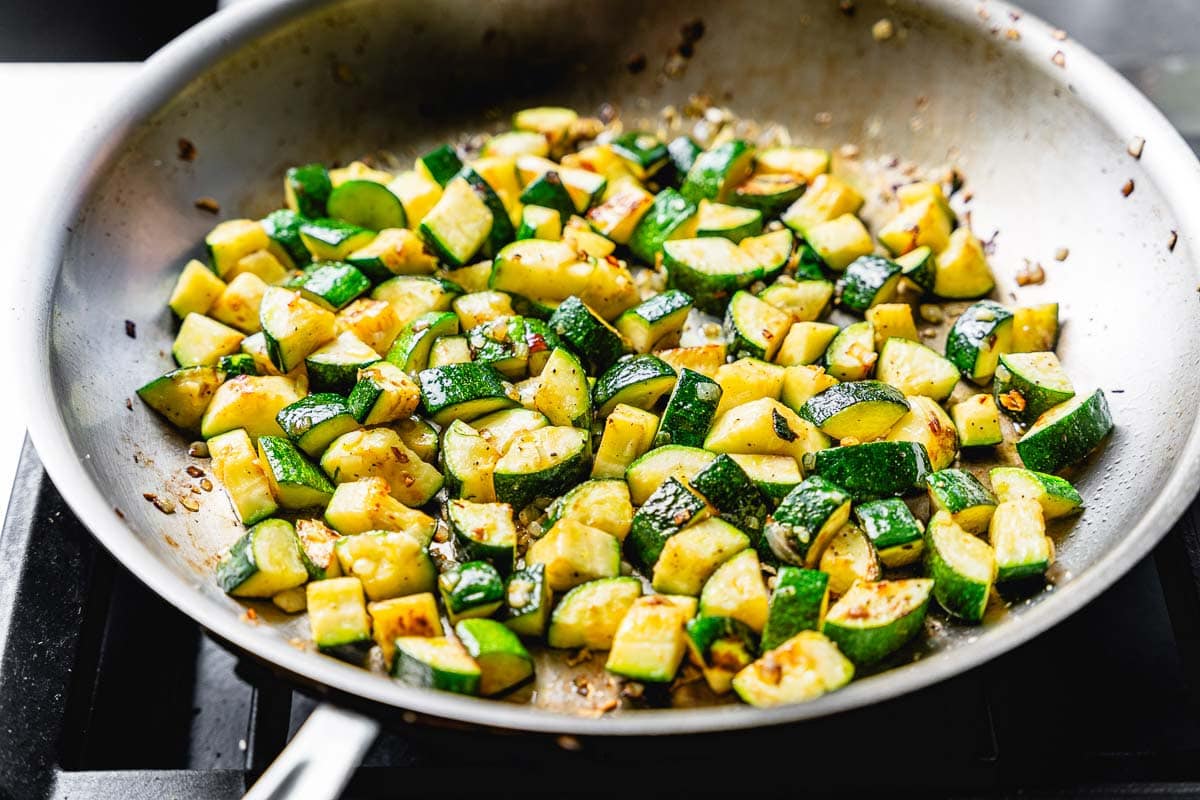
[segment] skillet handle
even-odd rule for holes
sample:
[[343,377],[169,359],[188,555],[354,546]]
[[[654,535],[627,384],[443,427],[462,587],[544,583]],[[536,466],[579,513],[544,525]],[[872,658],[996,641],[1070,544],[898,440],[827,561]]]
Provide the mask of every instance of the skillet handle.
[[379,723],[369,717],[326,703],[319,704],[277,758],[246,793],[243,800],[287,800],[292,797],[308,800],[336,800],[379,732]]

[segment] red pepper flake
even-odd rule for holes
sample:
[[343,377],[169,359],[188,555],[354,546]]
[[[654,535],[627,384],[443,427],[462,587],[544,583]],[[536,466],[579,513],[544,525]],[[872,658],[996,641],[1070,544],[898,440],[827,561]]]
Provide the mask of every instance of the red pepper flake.
[[1135,186],[1134,179],[1130,179],[1125,182],[1121,188],[1121,192],[1124,197],[1128,197],[1133,193]]
[[132,339],[136,339],[136,324],[130,320],[124,320],[124,328],[126,336]]
[[190,162],[194,161],[198,154],[197,148],[189,139],[181,137],[177,143],[177,154],[179,159],[183,161]]
[[217,200],[208,196],[203,196],[194,200],[194,206],[198,209],[214,215],[220,213],[220,207]]

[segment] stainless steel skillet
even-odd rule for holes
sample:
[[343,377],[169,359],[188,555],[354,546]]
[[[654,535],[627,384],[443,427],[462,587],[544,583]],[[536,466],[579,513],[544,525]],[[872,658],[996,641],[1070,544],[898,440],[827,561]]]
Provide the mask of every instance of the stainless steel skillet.
[[[268,2],[232,8],[188,33],[153,58],[122,102],[92,128],[45,218],[46,236],[29,249],[23,346],[32,433],[42,459],[67,500],[108,549],[151,587],[221,638],[309,682],[382,704],[490,726],[594,735],[701,731],[765,725],[816,717],[894,696],[972,667],[1048,628],[1106,588],[1161,537],[1196,492],[1200,447],[1194,434],[1200,353],[1196,208],[1200,206],[1200,165],[1157,111],[1119,77],[1080,47],[999,2],[858,2],[851,17],[831,2],[691,2],[576,4],[531,0],[424,3],[360,0],[341,4]],[[413,690],[290,645],[294,624],[262,614],[254,624],[212,584],[209,567],[236,532],[219,494],[202,496],[206,513],[162,515],[142,494],[187,492],[182,441],[142,408],[124,406],[134,387],[167,368],[171,321],[162,304],[175,272],[215,220],[192,205],[202,195],[219,199],[225,217],[261,215],[275,206],[283,167],[303,160],[344,160],[384,146],[404,156],[526,104],[547,101],[589,109],[610,101],[635,117],[703,91],[747,117],[786,124],[797,139],[828,147],[854,141],[866,159],[894,153],[931,167],[951,161],[962,167],[974,195],[972,225],[986,238],[998,230],[993,258],[1004,300],[1060,300],[1067,323],[1061,353],[1076,383],[1106,388],[1119,426],[1108,446],[1078,478],[1090,510],[1060,544],[1055,590],[1021,603],[982,629],[947,628],[909,665],[864,679],[814,703],[767,711],[735,706],[629,712],[593,718]],[[682,25],[699,18],[706,28],[691,59],[671,59]],[[1043,262],[1049,277],[1043,286],[1018,288],[1014,278],[1025,257]],[[870,27],[885,16],[897,24],[896,36],[876,42]],[[371,727],[349,722],[341,740],[353,744]],[[195,162],[177,159],[180,137],[196,144]],[[1147,140],[1140,161],[1126,152],[1134,136]],[[137,340],[124,336],[125,319],[137,323]],[[628,66],[644,54],[647,68],[635,75]],[[1071,250],[1067,262],[1052,261],[1059,247]]]

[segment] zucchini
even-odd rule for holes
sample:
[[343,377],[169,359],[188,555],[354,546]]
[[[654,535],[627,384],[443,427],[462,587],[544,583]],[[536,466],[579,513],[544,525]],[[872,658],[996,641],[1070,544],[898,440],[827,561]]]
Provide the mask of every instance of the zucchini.
[[635,257],[642,262],[651,265],[656,264],[660,253],[665,255],[667,242],[680,239],[689,239],[695,235],[698,223],[698,205],[669,186],[658,193],[647,211],[643,213],[628,241],[628,247]]
[[878,358],[875,348],[874,327],[869,321],[862,321],[850,325],[844,328],[834,337],[825,353],[824,365],[828,374],[840,381],[859,381],[868,378],[872,373]]
[[331,311],[338,311],[371,288],[371,281],[357,268],[347,263],[326,261],[315,263],[287,283],[287,288],[298,290],[304,298]]
[[672,185],[678,186],[686,176],[703,150],[696,142],[686,135],[680,135],[667,144],[670,175],[660,176],[670,178],[668,182]]
[[633,461],[623,474],[629,487],[632,501],[635,506],[643,505],[667,480],[673,478],[679,481],[689,481],[716,458],[715,454],[702,449],[678,445],[669,445],[650,450]]
[[218,362],[218,370],[224,373],[227,378],[242,375],[256,376],[258,372],[254,357],[247,353],[242,352],[221,357]]
[[697,203],[703,199],[715,200],[723,202],[731,197],[734,189],[748,177],[753,168],[755,147],[745,140],[733,139],[702,153],[696,157],[683,182],[680,191],[685,198]]
[[669,539],[688,526],[706,519],[712,510],[703,496],[673,476],[669,478],[651,494],[634,514],[628,539],[635,559],[648,569],[654,567]]
[[829,172],[832,159],[832,155],[829,150],[808,147],[788,146],[775,146],[760,151],[757,155],[756,165],[758,170],[767,174],[785,174],[797,176],[807,182],[812,182],[821,175]]
[[416,158],[414,166],[415,170],[444,188],[463,168],[463,163],[453,148],[446,143]]
[[271,212],[260,223],[270,239],[268,247],[272,251],[285,254],[294,266],[301,268],[310,262],[311,256],[298,233],[304,218],[293,210],[284,208]]
[[834,293],[834,286],[832,282],[822,279],[797,281],[784,276],[758,294],[760,299],[789,314],[794,322],[807,322],[811,324],[823,314]]
[[424,313],[436,311],[449,311],[454,300],[465,291],[453,282],[432,276],[412,275],[402,275],[387,280],[375,287],[372,293],[372,299],[386,301],[391,305],[401,325],[405,325]]
[[654,135],[638,131],[626,131],[613,138],[610,145],[615,153],[628,163],[635,177],[641,180],[647,179],[668,163],[669,155],[667,146]]
[[767,620],[762,637],[762,650],[767,651],[776,648],[800,632],[807,630],[820,631],[825,617],[829,599],[829,577],[826,573],[816,570],[785,565],[778,568],[773,589],[770,596]]
[[518,434],[497,463],[493,476],[494,485],[497,499],[512,505],[514,509],[523,509],[537,497],[555,497],[561,487],[578,483],[587,477],[590,466],[590,450],[587,431],[563,426],[552,426]]
[[564,591],[591,580],[620,575],[620,542],[608,533],[573,520],[564,518],[559,520],[546,534],[531,544],[525,555],[526,565],[544,564],[547,585],[554,591]]
[[477,430],[502,454],[507,452],[511,444],[520,434],[546,427],[550,424],[547,418],[538,411],[524,408],[512,408],[495,412],[475,420],[471,425]]
[[673,389],[677,381],[675,370],[654,355],[634,355],[618,361],[606,370],[596,381],[592,394],[592,401],[596,407],[598,416],[603,417],[619,404],[629,405],[647,410],[653,408],[661,397]]
[[765,398],[776,399],[780,397],[785,377],[785,371],[782,367],[757,359],[742,358],[730,363],[719,366],[714,377],[723,390],[717,410],[718,418],[729,410],[749,402]]
[[340,564],[333,549],[339,535],[321,521],[313,519],[301,519],[296,521],[295,528],[305,566],[308,571],[310,580],[322,580],[341,576]]
[[291,524],[283,520],[269,519],[258,523],[239,538],[222,558],[216,568],[217,583],[224,592],[237,597],[268,598],[282,591],[304,584],[309,577],[295,532]]
[[561,497],[555,500],[547,510],[546,525],[552,526],[560,519],[571,519],[606,532],[623,542],[631,529],[634,512],[627,484],[623,480],[607,479],[592,479],[578,485]]
[[491,234],[495,221],[495,213],[485,197],[479,193],[465,177],[457,176],[447,184],[440,198],[419,223],[419,233],[442,261],[453,266],[461,266],[468,263],[483,249]]
[[528,369],[529,353],[524,338],[524,318],[517,316],[498,319],[481,324],[466,332],[466,336],[473,362],[490,365],[508,379],[518,379],[524,376]]
[[349,180],[334,188],[328,197],[326,211],[329,216],[368,230],[379,231],[390,228],[404,228],[407,224],[404,208],[400,200],[385,186],[372,180]]
[[537,206],[551,209],[557,212],[560,220],[566,221],[575,213],[575,204],[562,182],[557,171],[551,170],[543,173],[526,185],[519,198],[520,202],[528,206]]
[[1048,410],[1072,398],[1075,394],[1071,381],[1053,352],[1001,354],[995,371],[993,391],[997,404],[1016,420],[1030,424]]
[[[612,257],[599,254],[593,246],[591,253],[595,261],[584,290],[578,297],[605,320],[613,321],[625,311],[637,305],[640,300],[639,290],[625,262]],[[565,242],[584,251],[583,233],[571,231],[575,227],[572,223],[564,237]],[[614,246],[605,240],[607,250]],[[595,234],[586,234],[599,239],[603,238]]]
[[305,600],[312,638],[320,651],[356,663],[363,662],[372,643],[371,630],[371,620],[368,616],[362,586],[358,578],[348,577],[316,581],[307,584]]
[[660,594],[637,598],[622,619],[615,633],[605,666],[608,671],[635,680],[654,683],[667,683],[673,679],[686,652],[684,626],[689,618],[681,608],[669,598]]
[[822,392],[839,384],[839,381],[826,373],[822,366],[811,365],[790,366],[785,369],[783,387],[779,397],[786,406],[798,412],[811,399]]
[[350,332],[346,331],[310,353],[304,361],[310,389],[319,392],[334,392],[347,395],[357,384],[359,373],[380,360],[378,354]]
[[842,687],[852,679],[854,674],[854,664],[844,657],[833,643],[821,633],[814,631],[802,631],[745,668],[734,677],[732,685],[739,698],[752,706],[765,707],[809,701]]
[[396,421],[391,427],[395,430],[405,444],[423,461],[432,462],[436,460],[438,454],[439,432],[435,427],[426,421],[412,417]]
[[446,503],[446,516],[458,547],[468,559],[489,562],[504,574],[511,573],[515,564],[517,536],[512,507],[504,503],[481,503],[458,499]]
[[947,359],[954,363],[965,377],[978,384],[986,384],[992,377],[997,367],[999,357],[1011,350],[1013,319],[1012,312],[1000,304],[984,299],[968,307],[956,320],[947,336],[945,353]]
[[534,674],[533,659],[516,635],[501,623],[486,619],[465,619],[455,626],[456,635],[481,671],[479,690],[480,694],[487,697],[498,695],[529,680]]
[[630,343],[636,353],[648,353],[662,340],[681,331],[693,305],[692,297],[681,291],[669,290],[657,294],[636,306],[622,313],[615,322],[615,327]]
[[690,659],[700,668],[710,689],[718,695],[730,692],[733,676],[753,661],[758,651],[757,637],[751,629],[740,621],[726,617],[702,616],[689,621],[685,628]]
[[715,417],[722,393],[721,385],[706,376],[685,367],[680,370],[663,413],[654,441],[655,446],[675,444],[693,447],[701,447]]
[[700,595],[700,615],[705,616],[724,616],[738,619],[757,633],[761,633],[766,623],[769,602],[757,554],[753,549],[745,549],[723,563],[705,583]]
[[267,475],[250,438],[244,430],[238,429],[211,438],[207,443],[212,461],[213,474],[225,489],[241,522],[245,525],[252,525],[272,515],[278,508]]
[[792,261],[795,238],[787,229],[779,229],[757,236],[747,238],[739,243],[739,249],[748,255],[752,263],[756,264],[761,272],[761,280],[770,281],[779,277]]
[[953,225],[957,225],[957,217],[943,191],[941,184],[930,181],[918,181],[897,187],[895,191],[901,208],[905,209],[922,203],[927,200],[933,199]]
[[975,447],[997,445],[1004,442],[1000,424],[999,409],[990,394],[977,394],[951,407],[951,415],[962,447]]
[[515,157],[521,155],[530,155],[545,157],[549,154],[549,145],[545,136],[538,132],[517,130],[497,134],[489,138],[482,149],[482,155],[486,157]]
[[425,217],[441,198],[443,191],[441,186],[424,175],[412,170],[400,174],[388,185],[388,189],[398,197],[405,209],[408,224],[417,229]]
[[192,313],[205,315],[226,288],[226,283],[210,269],[198,260],[192,259],[185,266],[178,277],[167,304],[179,319],[183,319]]
[[404,228],[383,228],[369,243],[347,255],[345,260],[373,281],[381,282],[397,275],[426,275],[434,273],[437,267],[437,259],[425,246],[420,237],[412,231]]
[[939,604],[951,615],[968,622],[978,623],[983,619],[996,571],[995,555],[991,547],[980,539],[960,528],[946,512],[937,512],[930,521],[926,533],[926,572],[934,581],[933,593]]
[[551,171],[556,172],[573,203],[575,212],[582,214],[587,211],[602,194],[607,186],[607,180],[605,176],[589,170],[560,165],[552,161],[532,156],[521,156],[516,159],[516,170],[522,182],[526,185],[533,183],[539,176]]
[[655,196],[634,183],[625,183],[615,188],[602,202],[589,210],[586,216],[593,229],[615,243],[624,245],[630,243],[637,227],[655,203]]
[[220,385],[215,392],[201,420],[200,429],[203,438],[208,439],[225,432],[243,428],[252,439],[264,435],[284,436],[283,432],[276,420],[279,412],[285,407],[301,399],[302,395],[292,380],[279,376],[237,376]]
[[642,593],[641,581],[632,577],[613,577],[584,583],[569,591],[554,609],[547,634],[547,644],[553,648],[587,648],[591,650],[608,650],[625,615]]
[[228,355],[238,352],[244,335],[242,332],[203,315],[192,313],[185,318],[173,343],[172,354],[179,367],[216,366],[222,356]]
[[774,503],[778,503],[801,482],[802,478],[799,466],[795,460],[788,456],[737,454],[729,455],[743,470],[760,491]]
[[426,369],[417,374],[417,381],[421,391],[421,406],[425,415],[438,425],[446,425],[457,419],[470,421],[489,413],[518,405],[517,401],[510,395],[508,386],[494,369],[488,365],[472,363],[461,363]]
[[366,607],[371,619],[372,635],[376,644],[380,647],[385,665],[390,668],[394,660],[396,639],[403,636],[440,637],[444,635],[436,599],[432,593],[426,592],[369,603]]
[[288,268],[284,266],[283,259],[287,259],[286,254],[281,253],[277,255],[269,249],[255,251],[239,259],[233,269],[223,277],[231,280],[238,275],[246,273],[252,274],[268,284],[276,284],[284,280],[288,275]]
[[884,565],[891,568],[905,566],[919,560],[924,550],[924,527],[902,499],[893,497],[876,500],[854,506],[854,514],[861,528],[870,540]]
[[901,265],[903,277],[921,293],[932,293],[936,280],[936,260],[933,250],[926,246],[921,246],[895,258],[895,262]]
[[538,412],[543,413],[552,425],[590,427],[592,412],[592,400],[586,372],[574,354],[564,348],[556,347],[551,353],[542,371],[534,399],[534,405]]
[[652,585],[655,591],[664,594],[699,596],[705,583],[722,563],[751,545],[749,537],[736,527],[721,519],[711,518],[686,528],[666,539],[660,555],[654,565]]
[[1076,489],[1067,481],[1057,476],[1014,467],[998,467],[992,469],[989,475],[993,490],[1000,502],[1015,500],[1036,500],[1041,506],[1046,520],[1058,519],[1082,511],[1083,501]]
[[458,316],[460,327],[464,330],[470,330],[479,325],[515,315],[510,296],[502,292],[490,291],[468,293],[456,298],[452,305],[453,312]]
[[521,220],[514,237],[516,241],[531,239],[557,241],[561,239],[563,228],[561,215],[555,209],[532,205],[526,205],[522,210]]
[[323,165],[315,163],[288,168],[285,178],[285,193],[288,207],[303,217],[312,218],[324,216],[326,203],[332,189],[332,184],[327,170]]
[[697,308],[708,313],[721,313],[733,293],[749,286],[763,277],[764,271],[746,250],[723,238],[680,238],[662,244],[662,261],[667,273],[668,287],[680,290],[693,297]]
[[855,583],[829,610],[821,631],[837,645],[840,651],[857,664],[869,664],[879,661],[902,647],[920,632],[923,625],[934,581],[922,578],[914,579]]
[[368,598],[374,601],[384,600],[396,597],[433,591],[436,580],[436,569],[432,560],[419,540],[405,531],[368,532],[345,536],[338,539],[334,547],[343,573],[359,579]]
[[1044,413],[1016,443],[1017,452],[1026,468],[1040,472],[1054,473],[1081,460],[1098,447],[1113,428],[1113,421],[1103,391],[1098,389],[1089,394],[1080,395]]
[[810,228],[846,214],[857,214],[864,202],[864,198],[856,190],[843,180],[827,173],[823,173],[813,178],[803,196],[790,206],[782,216],[783,223],[806,238]]
[[898,256],[909,252],[919,247],[929,247],[935,252],[941,252],[948,246],[951,232],[951,218],[934,198],[928,198],[902,208],[899,213],[880,228],[877,238],[893,255]]
[[260,306],[260,320],[268,354],[272,363],[281,373],[287,373],[303,362],[305,358],[324,344],[334,338],[336,330],[336,318],[332,312],[302,297],[299,292],[279,287],[269,287],[264,293]]
[[428,688],[468,695],[478,695],[481,681],[481,668],[457,640],[443,637],[402,636],[395,639],[395,656],[391,672],[392,676],[403,683],[420,688]]
[[264,228],[253,220],[239,219],[225,221],[214,227],[205,238],[205,245],[213,270],[219,278],[228,279],[234,275],[239,261],[245,257],[268,248],[270,241]]
[[1060,328],[1057,302],[1035,306],[1021,307],[1014,310],[1013,338],[1011,352],[1016,353],[1052,351],[1057,346]]
[[958,452],[958,437],[953,423],[942,407],[929,398],[920,396],[908,396],[909,412],[898,421],[885,438],[892,442],[911,442],[920,444],[926,449],[932,469],[944,469],[953,463]]
[[736,187],[729,201],[735,205],[757,210],[767,217],[777,217],[803,195],[806,185],[804,181],[792,175],[782,174],[761,174],[755,173]]
[[848,525],[843,528],[830,540],[817,565],[819,569],[829,575],[829,591],[836,596],[844,594],[858,581],[875,581],[883,577],[878,553],[865,533],[853,525]]
[[909,411],[909,405],[902,393],[886,383],[874,380],[835,384],[806,401],[799,411],[800,416],[817,426],[822,432],[837,440],[852,439],[858,442],[874,440],[885,435],[901,417]]
[[770,509],[766,499],[738,462],[728,455],[720,455],[700,470],[690,482],[692,487],[702,495],[717,511],[720,517],[757,540],[767,519]]
[[345,399],[339,395],[327,393],[317,393],[308,396],[282,409],[277,416],[277,422],[288,437],[309,457],[319,457],[334,439],[359,427],[359,423],[352,413]]
[[719,369],[725,364],[725,345],[720,343],[713,343],[699,346],[670,348],[663,350],[657,350],[655,354],[670,365],[678,372],[685,366],[709,377],[715,378]]
[[226,373],[211,366],[194,366],[174,370],[149,382],[137,390],[139,398],[177,427],[193,431],[199,427],[208,407],[225,380]]
[[1001,582],[1023,579],[1044,574],[1052,562],[1054,552],[1052,540],[1047,536],[1044,516],[1041,505],[1035,500],[1010,500],[1001,503],[996,507],[988,528],[989,541],[994,551],[997,570],[996,581]]
[[301,223],[299,232],[302,242],[311,254],[314,261],[342,261],[351,253],[368,244],[376,236],[375,232],[349,223],[327,218],[307,219]]
[[747,291],[740,290],[734,294],[728,306],[724,320],[724,333],[729,345],[729,352],[735,358],[755,358],[771,360],[782,343],[792,324],[792,315],[778,309]]
[[932,292],[937,296],[949,299],[971,299],[984,296],[994,289],[995,282],[981,242],[965,227],[951,232],[946,248],[937,254],[935,261],[935,278]]
[[938,402],[945,401],[953,392],[959,380],[959,368],[955,363],[916,341],[903,338],[892,337],[887,339],[880,349],[876,366],[876,378],[894,387],[906,395],[916,395],[928,397]]
[[321,458],[321,467],[334,482],[339,484],[371,477],[382,477],[388,484],[393,497],[410,507],[418,507],[428,502],[442,487],[444,480],[438,469],[420,460],[407,446],[395,431],[389,428],[376,428],[368,430],[357,430],[342,435],[330,444]]
[[491,616],[504,603],[504,583],[498,571],[487,561],[472,561],[456,565],[438,577],[438,590],[452,625],[463,619]]
[[852,310],[863,313],[880,304],[890,302],[898,290],[903,268],[898,264],[884,257],[872,255],[864,255],[857,258],[847,266],[842,279],[841,305]]
[[789,455],[798,460],[829,446],[829,439],[814,426],[796,415],[791,409],[775,400],[766,398],[744,404],[728,411],[717,419],[705,441],[705,449],[718,453],[745,453],[769,455]]
[[436,521],[425,513],[408,507],[391,495],[391,488],[385,479],[375,477],[338,484],[324,512],[325,523],[344,536],[348,536],[375,531],[404,531],[418,540],[422,544],[428,544],[432,539],[437,527]]
[[410,375],[429,368],[430,355],[434,342],[441,338],[454,336],[459,333],[459,318],[455,313],[446,311],[433,311],[420,315],[408,323],[402,330],[387,353],[386,360]]
[[506,585],[504,623],[508,628],[521,636],[542,637],[546,633],[550,618],[552,599],[552,593],[545,577],[545,564],[534,564],[513,572]]
[[837,485],[819,475],[811,475],[790,492],[766,521],[764,532],[765,541],[776,558],[787,563],[803,566],[815,567],[828,544],[847,523],[851,509],[851,495]]
[[837,326],[829,323],[813,323],[804,320],[803,323],[793,323],[775,355],[775,363],[787,367],[800,367],[823,360],[830,343],[841,329]]
[[274,436],[259,436],[258,441],[259,459],[275,497],[280,507],[286,509],[301,509],[326,505],[332,496],[334,487],[315,465],[306,459],[288,439]]
[[415,381],[395,365],[385,361],[380,361],[359,369],[357,381],[348,396],[347,403],[353,416],[363,425],[376,425],[392,422],[410,417],[417,409],[421,400],[421,392]]
[[722,237],[736,243],[748,237],[761,235],[763,228],[763,213],[755,209],[701,200],[699,204],[697,237]]
[[805,471],[825,478],[846,490],[855,502],[889,496],[903,495],[924,485],[925,478],[932,470],[926,448],[920,443],[901,441],[879,441],[820,450],[806,454],[804,460]]
[[629,342],[601,316],[574,295],[562,301],[551,316],[548,322],[551,330],[586,360],[591,368],[596,371],[606,370],[622,355],[630,350]]
[[493,474],[501,453],[490,442],[475,429],[461,420],[455,420],[445,430],[441,452],[441,461],[448,495],[477,503],[492,503],[495,499]]
[[247,334],[255,333],[260,329],[259,312],[262,296],[268,286],[261,278],[251,273],[239,273],[229,283],[208,310],[208,316],[230,327]]
[[659,418],[652,413],[626,405],[617,404],[605,420],[600,442],[595,454],[591,474],[593,478],[624,478],[630,465],[652,447],[659,424]]
[[805,233],[806,242],[826,266],[835,271],[844,271],[858,258],[869,255],[874,251],[874,242],[862,221],[851,213],[847,213],[833,219],[809,227]]
[[338,329],[352,334],[378,354],[385,354],[404,326],[390,303],[368,298],[362,298],[353,302],[336,315]]
[[959,526],[971,533],[981,533],[986,529],[997,504],[996,498],[970,472],[954,469],[947,469],[931,473],[926,480],[933,509],[946,511]]

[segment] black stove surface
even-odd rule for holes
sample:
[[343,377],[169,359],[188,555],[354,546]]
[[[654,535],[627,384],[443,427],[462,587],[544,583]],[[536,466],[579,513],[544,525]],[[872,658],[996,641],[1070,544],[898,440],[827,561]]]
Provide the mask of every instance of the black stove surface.
[[[505,734],[397,718],[389,723],[351,782],[345,797],[423,796],[441,791],[563,791],[649,785],[654,776],[669,782],[672,792],[851,792],[878,789],[943,796],[1092,795],[1200,796],[1200,542],[1194,515],[1189,514],[1151,555],[1090,606],[1036,640],[974,671],[914,694],[826,720],[749,732],[645,739],[570,739],[534,734]],[[98,546],[67,508],[27,444],[0,544],[0,790],[3,798],[237,798],[282,748],[317,702],[257,664],[237,659],[121,568]]]

